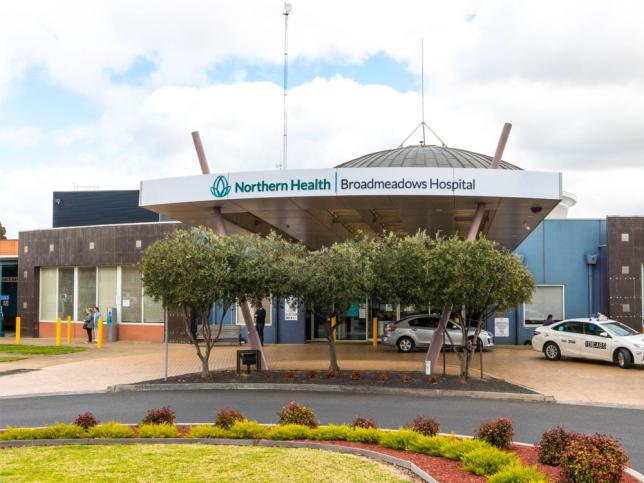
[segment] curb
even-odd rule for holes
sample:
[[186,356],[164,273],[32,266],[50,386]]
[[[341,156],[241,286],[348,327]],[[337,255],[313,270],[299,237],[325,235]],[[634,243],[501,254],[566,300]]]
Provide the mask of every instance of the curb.
[[409,470],[424,481],[430,483],[439,483],[434,478],[410,461],[398,458],[374,451],[358,448],[321,443],[289,441],[253,440],[243,439],[237,440],[233,439],[185,438],[125,438],[121,439],[86,439],[34,440],[0,441],[0,448],[17,447],[50,446],[81,445],[111,445],[134,444],[203,444],[214,445],[271,447],[316,449],[365,457],[397,466]]
[[262,383],[178,383],[176,384],[121,384],[108,387],[107,392],[134,392],[212,390],[271,390],[301,392],[341,392],[362,394],[409,395],[432,397],[459,397],[481,399],[514,400],[536,402],[556,402],[552,395],[477,391],[463,391],[457,390],[400,388],[335,385]]

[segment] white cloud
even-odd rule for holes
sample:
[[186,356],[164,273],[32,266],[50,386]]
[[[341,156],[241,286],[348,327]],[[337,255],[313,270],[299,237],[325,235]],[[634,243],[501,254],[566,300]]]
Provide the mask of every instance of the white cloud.
[[[208,79],[208,69],[232,57],[254,62],[282,63],[282,2],[262,1],[117,2],[12,2],[2,6],[0,17],[0,148],[49,150],[46,161],[40,158],[27,165],[0,159],[4,170],[0,182],[0,218],[14,236],[17,230],[49,226],[52,189],[70,189],[73,183],[96,184],[104,188],[136,188],[138,179],[199,172],[189,132],[200,129],[213,169],[272,169],[281,157],[281,86],[266,82],[247,82],[243,68],[232,74],[233,84],[217,84]],[[635,1],[510,2],[351,1],[296,1],[290,20],[290,57],[339,63],[361,61],[381,51],[419,73],[419,37],[425,36],[428,121],[449,145],[492,154],[503,122],[514,123],[505,158],[527,169],[563,170],[565,187],[580,198],[570,215],[591,216],[642,213],[644,205],[636,180],[643,178],[644,138],[644,31],[639,24],[644,6]],[[383,86],[361,85],[347,78],[317,79],[292,89],[289,95],[289,167],[332,166],[365,153],[395,147],[419,121],[419,96]],[[3,124],[2,107],[30,66],[45,66],[52,81],[97,103],[103,113],[97,122],[48,131],[36,126],[16,126]],[[142,57],[157,65],[148,81],[135,85],[112,82],[112,74],[126,72]]]

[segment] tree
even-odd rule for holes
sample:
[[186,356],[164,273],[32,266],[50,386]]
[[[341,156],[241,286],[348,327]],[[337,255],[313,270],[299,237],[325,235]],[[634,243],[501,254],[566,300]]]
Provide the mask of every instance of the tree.
[[[235,300],[237,278],[232,264],[238,255],[235,251],[239,248],[226,237],[222,237],[205,228],[200,228],[192,232],[180,230],[153,244],[144,251],[140,264],[146,293],[156,300],[161,300],[165,308],[175,308],[183,311],[186,334],[195,347],[196,352],[202,364],[202,378],[209,378],[209,360],[212,349],[219,335],[212,333],[209,321],[213,305],[219,301],[224,308],[219,324],[220,331],[225,314]],[[195,316],[201,328],[204,341],[203,350],[191,327],[191,315]]]
[[5,240],[6,238],[6,229],[2,224],[0,221],[0,240]]
[[[476,327],[470,347],[475,348],[478,337],[488,317],[500,307],[509,308],[530,301],[535,285],[532,275],[513,254],[496,243],[481,237],[473,241],[461,240],[453,236],[452,238],[437,238],[432,245],[425,268],[428,286],[432,287],[427,294],[433,305],[444,306],[465,307],[470,315],[476,315],[475,319],[464,313],[459,323],[464,343],[468,340],[470,326]],[[457,353],[461,364],[460,379],[467,380],[473,350],[467,350],[462,347]]]
[[[329,350],[330,370],[339,371],[334,339],[337,332],[337,315],[347,311],[352,304],[365,298],[371,291],[373,287],[372,252],[374,247],[371,241],[364,239],[346,241],[323,248],[299,259],[296,269],[292,274],[294,278],[293,292],[314,310],[316,317],[322,317],[325,321],[325,333]],[[331,325],[331,317],[335,317],[336,325]]]
[[[158,300],[162,300],[165,307],[178,308],[184,313],[185,331],[202,363],[202,377],[209,378],[209,358],[214,345],[220,335],[224,318],[234,303],[239,303],[242,310],[248,310],[248,302],[255,304],[270,296],[290,296],[295,279],[291,274],[298,258],[306,255],[306,248],[298,243],[291,243],[272,233],[265,238],[255,235],[220,236],[207,228],[201,227],[193,232],[179,231],[151,245],[143,254],[141,265],[146,293]],[[212,310],[215,303],[221,304],[223,308],[216,333],[209,322]],[[203,348],[191,327],[191,315],[196,316],[204,340]]]

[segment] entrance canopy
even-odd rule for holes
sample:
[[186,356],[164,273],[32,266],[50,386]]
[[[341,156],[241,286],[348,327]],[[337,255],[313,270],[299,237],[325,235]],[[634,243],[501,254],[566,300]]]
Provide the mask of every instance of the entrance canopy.
[[412,234],[421,229],[431,234],[437,233],[466,235],[478,203],[484,202],[487,208],[482,230],[488,237],[511,249],[515,248],[562,199],[561,173],[522,170],[504,161],[499,169],[488,169],[490,157],[466,151],[435,146],[412,146],[367,155],[334,168],[301,170],[232,172],[141,181],[140,206],[190,225],[214,226],[213,208],[220,208],[224,219],[234,225],[253,232],[266,233],[272,229],[315,248],[352,237],[361,232],[368,234],[387,231]]

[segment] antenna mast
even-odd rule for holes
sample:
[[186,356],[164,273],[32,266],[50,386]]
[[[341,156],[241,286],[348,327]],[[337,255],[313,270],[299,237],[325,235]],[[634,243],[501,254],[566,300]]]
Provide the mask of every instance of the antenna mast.
[[426,145],[426,129],[440,141],[442,147],[446,147],[445,143],[425,121],[425,105],[424,82],[424,39],[421,37],[421,121],[407,137],[400,143],[399,147],[403,147],[404,143],[420,128],[422,128],[422,139],[421,141],[422,145]]
[[422,111],[421,115],[422,135],[422,140],[424,146],[426,144],[425,129],[425,106],[424,83],[424,38],[421,37],[421,107]]
[[283,83],[283,102],[284,106],[283,115],[283,146],[282,161],[280,166],[283,170],[287,169],[287,130],[288,126],[287,119],[287,105],[288,83],[288,21],[289,15],[292,9],[292,5],[285,1],[283,14],[285,19],[284,28],[284,60]]

